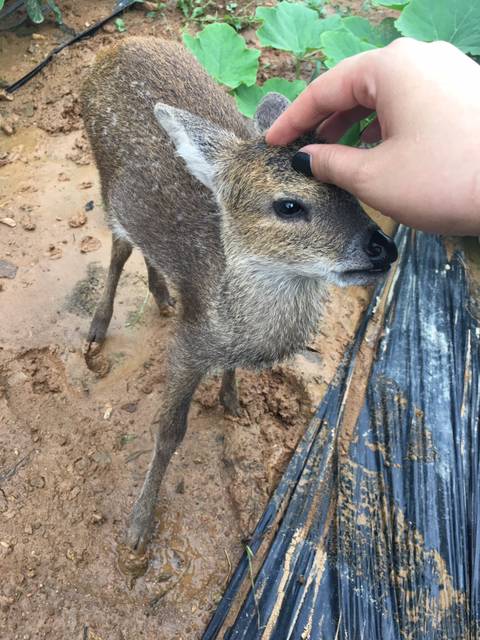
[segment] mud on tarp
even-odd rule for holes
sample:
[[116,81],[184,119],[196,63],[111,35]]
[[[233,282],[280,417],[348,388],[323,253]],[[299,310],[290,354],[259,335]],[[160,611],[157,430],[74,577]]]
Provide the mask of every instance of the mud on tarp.
[[479,449],[479,325],[471,313],[466,275],[461,253],[457,252],[450,259],[440,238],[400,228],[396,239],[402,256],[387,281],[377,289],[341,371],[329,389],[257,527],[249,546],[255,555],[254,567],[243,557],[202,639],[284,640],[399,640],[463,640],[480,638]]

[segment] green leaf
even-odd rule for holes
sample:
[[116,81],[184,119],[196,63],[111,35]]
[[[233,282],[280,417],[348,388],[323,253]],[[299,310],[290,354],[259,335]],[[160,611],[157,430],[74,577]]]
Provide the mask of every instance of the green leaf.
[[271,78],[265,82],[262,86],[255,85],[248,87],[242,84],[236,89],[234,93],[239,111],[246,116],[251,118],[255,113],[257,105],[267,93],[272,92],[280,93],[285,96],[290,100],[294,100],[307,86],[306,82],[302,80],[296,80],[291,82],[282,78]]
[[410,0],[372,0],[373,6],[380,6],[385,7],[396,10],[401,11],[403,10],[405,6],[409,4]]
[[338,14],[321,20],[317,12],[301,4],[294,4],[285,1],[272,8],[260,7],[256,9],[256,17],[263,22],[262,26],[256,31],[262,45],[291,52],[298,58],[304,57],[307,52],[320,49],[320,35],[326,31],[331,31],[341,27],[341,20]]
[[326,57],[324,64],[329,68],[333,67],[344,59],[365,51],[376,49],[374,45],[363,41],[348,31],[334,31],[324,33],[321,38],[321,47]]
[[61,11],[57,4],[56,4],[55,0],[47,0],[47,2],[49,6],[52,10],[55,16],[56,21],[59,25],[63,24],[63,20]]
[[41,8],[41,4],[39,0],[26,0],[26,7],[27,13],[29,17],[34,23],[39,24],[43,22],[44,20],[43,14]]
[[377,31],[379,34],[382,45],[380,46],[385,46],[389,44],[393,41],[398,38],[402,35],[395,25],[395,18],[385,18],[377,27]]
[[206,26],[195,38],[185,33],[182,38],[185,45],[214,79],[232,89],[236,88],[242,83],[248,86],[255,84],[260,52],[256,49],[247,48],[244,38],[236,33],[232,27],[226,24],[217,23]]
[[384,20],[376,27],[366,19],[358,16],[352,16],[342,19],[342,24],[344,28],[361,40],[377,47],[381,47],[385,46],[397,38],[401,36],[400,32],[396,29],[393,18],[388,18]]
[[124,20],[120,18],[116,18],[114,22],[118,32],[125,32],[127,29],[125,25]]
[[358,146],[362,130],[361,122],[356,122],[348,129],[338,141],[338,144],[342,144],[347,146],[351,146],[353,147]]
[[410,4],[405,8],[402,14],[395,24],[403,35],[425,41],[444,40],[453,44],[465,53],[480,54],[480,2],[476,0],[411,0]]
[[4,4],[4,0],[0,0],[0,12],[3,8]]
[[308,8],[315,10],[318,14],[322,15],[323,8],[325,3],[325,0],[305,0],[305,3]]
[[357,16],[351,16],[342,19],[342,25],[350,32],[358,38],[373,44],[377,38],[377,33],[375,28],[367,19]]

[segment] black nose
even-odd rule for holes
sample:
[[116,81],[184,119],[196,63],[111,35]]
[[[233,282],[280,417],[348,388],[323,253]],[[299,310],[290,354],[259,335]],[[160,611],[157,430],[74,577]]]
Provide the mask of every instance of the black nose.
[[374,269],[385,270],[397,259],[398,255],[397,248],[393,240],[379,229],[375,229],[371,235],[365,250],[370,259]]

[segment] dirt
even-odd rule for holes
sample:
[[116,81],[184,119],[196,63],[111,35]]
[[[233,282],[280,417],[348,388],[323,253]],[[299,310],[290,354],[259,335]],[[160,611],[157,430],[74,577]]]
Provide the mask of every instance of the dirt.
[[[168,469],[158,502],[157,527],[147,558],[128,557],[122,545],[126,519],[143,478],[152,444],[150,425],[165,383],[165,353],[173,327],[171,318],[160,316],[148,292],[143,259],[134,253],[121,280],[109,334],[95,374],[86,367],[82,351],[91,316],[102,289],[109,258],[110,236],[105,225],[97,175],[81,125],[78,101],[79,85],[96,51],[125,35],[102,31],[95,38],[64,51],[39,76],[15,94],[13,101],[0,101],[0,218],[11,221],[0,228],[0,639],[13,640],[84,638],[107,640],[183,640],[199,638],[216,605],[251,532],[337,366],[372,292],[366,289],[334,290],[314,342],[291,362],[260,373],[238,372],[242,414],[238,419],[226,416],[218,403],[219,377],[206,379],[195,396],[186,437]],[[1,76],[10,83],[27,71],[66,35],[50,24],[0,34]],[[182,24],[179,12],[170,5],[159,19],[148,19],[142,9],[129,11],[124,18],[129,34],[148,33],[179,39]],[[113,2],[63,3],[65,23],[77,30],[110,12]],[[285,54],[270,53],[268,59],[277,61],[274,72],[288,76],[294,69]]]

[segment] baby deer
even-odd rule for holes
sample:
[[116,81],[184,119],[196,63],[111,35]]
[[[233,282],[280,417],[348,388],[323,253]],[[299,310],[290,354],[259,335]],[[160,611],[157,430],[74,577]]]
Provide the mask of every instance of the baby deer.
[[113,302],[120,273],[134,246],[139,248],[146,261],[149,288],[160,309],[165,312],[172,304],[164,273],[179,295],[175,338],[169,354],[169,370],[162,406],[155,417],[156,443],[143,486],[133,508],[126,539],[131,548],[142,551],[150,533],[158,490],[170,458],[185,435],[189,408],[195,389],[208,371],[224,370],[219,399],[226,409],[235,414],[239,409],[235,379],[235,367],[267,367],[294,354],[305,346],[317,326],[328,283],[345,285],[373,283],[397,257],[394,243],[365,215],[355,198],[341,189],[304,176],[291,168],[291,159],[298,148],[312,139],[286,147],[269,147],[262,135],[289,103],[282,95],[270,94],[260,103],[253,126],[239,114],[232,99],[209,77],[193,57],[178,44],[153,38],[129,38],[100,54],[85,82],[82,96],[84,120],[100,174],[102,193],[113,238],[111,261],[105,289],[88,332],[88,346],[103,343],[112,314]]

